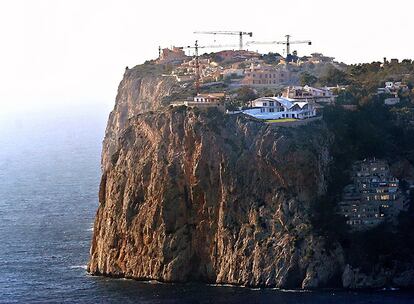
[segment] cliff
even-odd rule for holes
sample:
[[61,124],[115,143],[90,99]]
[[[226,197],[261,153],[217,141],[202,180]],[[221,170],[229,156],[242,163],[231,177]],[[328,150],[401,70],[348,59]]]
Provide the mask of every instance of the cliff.
[[108,157],[114,153],[116,149],[116,142],[122,131],[130,118],[137,114],[158,109],[164,106],[163,101],[164,97],[171,95],[177,87],[176,82],[170,77],[162,77],[162,66],[150,64],[144,64],[130,69],[126,69],[124,76],[118,87],[115,106],[109,117],[103,144],[102,159],[102,165],[108,163]]
[[312,233],[308,215],[309,204],[325,191],[327,167],[329,160],[328,150],[329,134],[321,122],[307,129],[283,129],[245,120],[241,117],[226,117],[217,112],[206,113],[183,109],[169,109],[153,113],[142,114],[133,118],[119,139],[116,152],[104,171],[100,191],[100,204],[95,223],[89,271],[96,274],[165,281],[178,281],[199,280],[209,282],[238,284],[254,286],[303,287],[325,286],[339,274],[343,259],[339,250],[325,251],[324,239]]
[[348,252],[335,238],[328,238],[323,232],[315,228],[312,221],[312,208],[327,191],[332,161],[331,148],[335,137],[322,120],[296,127],[278,127],[246,119],[242,116],[225,115],[213,109],[202,111],[183,107],[169,108],[162,100],[176,91],[178,85],[170,78],[161,76],[161,68],[155,65],[137,67],[126,71],[119,88],[115,107],[110,115],[103,145],[102,160],[103,173],[99,193],[99,205],[95,221],[88,271],[92,274],[171,282],[198,281],[253,286],[292,288],[314,288],[328,286],[351,288],[393,286],[409,286],[414,284],[413,263],[393,264],[392,269],[377,265],[363,270],[358,259],[349,262]]

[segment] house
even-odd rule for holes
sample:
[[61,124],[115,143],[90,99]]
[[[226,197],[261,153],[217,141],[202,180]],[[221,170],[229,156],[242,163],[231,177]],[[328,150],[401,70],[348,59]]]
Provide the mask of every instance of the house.
[[244,69],[230,68],[231,69],[226,69],[222,71],[223,78],[228,78],[235,77],[240,78],[238,77],[243,77],[244,73]]
[[198,95],[194,97],[194,102],[211,103],[219,102],[225,99],[225,93],[208,93],[206,94],[196,94]]
[[[218,81],[222,72],[223,68],[216,63],[212,61],[208,58],[199,58],[198,62],[199,66],[198,69],[200,76],[200,81],[203,82]],[[176,75],[178,81],[185,79],[181,81],[189,81],[190,79],[194,79],[197,71],[196,61],[194,58],[189,60],[182,63],[178,66],[172,71],[172,75]]]
[[220,58],[223,61],[243,61],[247,59],[254,58],[259,58],[260,54],[256,52],[245,50],[224,50],[216,53],[216,56]]
[[306,101],[324,104],[331,104],[335,102],[336,97],[330,89],[326,87],[324,88],[316,88],[307,85],[303,86],[290,86],[284,89],[281,96],[288,98],[294,99],[298,101]]
[[248,86],[255,87],[279,87],[284,84],[288,83],[290,80],[290,72],[286,68],[281,66],[275,67],[270,65],[262,64],[254,65],[252,62],[251,67],[245,70],[245,75],[241,83]]
[[351,226],[354,230],[363,230],[371,228],[386,221],[395,222],[400,211],[406,208],[404,198],[399,186],[399,180],[391,175],[389,167],[386,161],[374,158],[368,159],[354,163],[352,171],[352,184],[346,186],[343,191],[342,200],[339,204],[339,214],[343,215],[346,219],[346,223]]
[[403,92],[408,90],[408,87],[400,82],[395,82],[387,81],[389,82],[385,82],[385,86],[377,89],[377,94],[380,95],[385,95],[384,104],[387,105],[394,105],[399,103],[400,99],[398,94],[401,90]]
[[173,74],[173,75],[175,78],[177,82],[189,82],[194,80],[195,76],[191,74],[187,75],[181,75]]
[[219,109],[219,110],[224,112],[225,110],[224,102],[225,98],[225,93],[208,93],[204,94],[197,94],[192,100],[176,101],[172,102],[171,105],[175,107],[176,106],[182,106],[184,105],[188,107],[195,107],[201,109],[213,108],[214,107]]
[[315,108],[309,103],[304,101],[303,102],[299,102],[289,99],[282,97],[262,97],[252,101],[252,108],[247,109],[243,111],[244,114],[260,119],[281,119],[285,118],[304,119],[316,116]]
[[182,48],[178,47],[172,47],[172,49],[165,48],[161,50],[160,55],[157,61],[157,63],[163,63],[161,64],[170,63],[180,63],[184,61],[187,57],[184,52]]

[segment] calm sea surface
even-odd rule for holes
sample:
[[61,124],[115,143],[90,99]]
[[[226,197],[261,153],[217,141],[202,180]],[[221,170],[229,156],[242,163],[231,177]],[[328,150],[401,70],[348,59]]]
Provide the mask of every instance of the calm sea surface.
[[87,108],[50,110],[0,116],[0,303],[189,303],[414,303],[414,293],[401,291],[349,292],[328,291],[312,292],[265,290],[197,284],[162,284],[88,276],[85,270],[87,262],[93,221],[97,205],[97,192],[100,176],[100,152],[108,111],[95,108]]

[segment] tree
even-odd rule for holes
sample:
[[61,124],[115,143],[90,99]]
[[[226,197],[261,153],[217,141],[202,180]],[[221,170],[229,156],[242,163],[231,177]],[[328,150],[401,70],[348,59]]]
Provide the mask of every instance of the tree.
[[280,59],[283,57],[278,53],[274,53],[270,52],[270,53],[262,55],[261,58],[265,63],[270,64],[276,64],[280,62]]
[[237,90],[237,97],[240,101],[247,102],[253,100],[257,98],[257,92],[251,88],[247,86],[243,86]]
[[318,78],[314,75],[307,72],[302,72],[300,76],[300,82],[302,86],[308,85],[313,86],[318,80]]
[[327,71],[325,75],[321,77],[320,81],[323,85],[332,86],[340,85],[349,84],[349,77],[347,73],[338,69],[333,66],[330,66]]

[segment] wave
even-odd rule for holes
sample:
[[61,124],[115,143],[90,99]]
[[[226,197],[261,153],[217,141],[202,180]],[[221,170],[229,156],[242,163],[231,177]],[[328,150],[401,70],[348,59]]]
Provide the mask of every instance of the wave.
[[92,222],[87,230],[88,231],[93,232],[94,230],[94,223]]
[[146,280],[144,281],[140,281],[141,283],[148,284],[163,284],[174,285],[174,283],[166,283],[155,280]]
[[236,285],[228,284],[206,284],[207,286],[216,287],[226,287],[241,288],[245,288],[245,286]]
[[389,287],[387,288],[382,288],[381,291],[398,291],[401,289],[393,287]]
[[72,265],[74,266],[69,266],[69,268],[74,269],[82,269],[86,270],[87,269],[87,265]]
[[312,292],[311,290],[301,289],[286,289],[276,288],[272,288],[272,290],[276,290],[281,292],[292,293],[305,293]]

